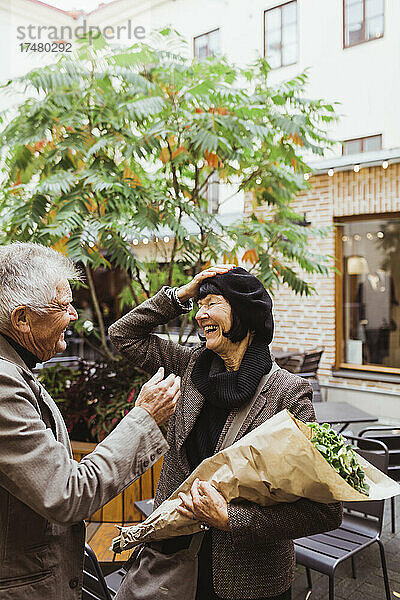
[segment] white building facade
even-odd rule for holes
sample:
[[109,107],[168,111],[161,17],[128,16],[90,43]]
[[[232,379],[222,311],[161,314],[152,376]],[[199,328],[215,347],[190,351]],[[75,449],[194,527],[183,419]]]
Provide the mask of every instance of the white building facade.
[[[323,161],[315,162],[309,190],[297,199],[296,206],[315,225],[335,225],[335,230],[316,249],[332,256],[332,266],[336,265],[341,273],[312,279],[319,295],[305,299],[298,298],[284,286],[275,294],[276,333],[275,343],[281,350],[306,349],[321,345],[325,347],[319,374],[328,400],[344,399],[385,418],[400,418],[400,244],[400,129],[398,111],[400,92],[400,1],[394,0],[214,0],[115,0],[88,14],[72,15],[46,7],[33,0],[15,0],[12,10],[14,29],[31,7],[37,19],[97,27],[111,39],[133,43],[148,36],[152,30],[170,25],[187,39],[187,55],[202,58],[219,52],[238,65],[248,64],[260,56],[266,56],[271,66],[271,83],[289,79],[308,69],[307,96],[339,103],[336,109],[340,119],[330,132],[337,145]],[[229,214],[251,210],[243,197],[235,197],[230,204],[222,201],[230,192],[220,186],[221,210]],[[14,54],[5,69],[7,75],[26,66]],[[18,40],[10,40],[10,28],[2,23],[4,38],[14,48]],[[0,10],[4,11],[4,0],[0,0]]]

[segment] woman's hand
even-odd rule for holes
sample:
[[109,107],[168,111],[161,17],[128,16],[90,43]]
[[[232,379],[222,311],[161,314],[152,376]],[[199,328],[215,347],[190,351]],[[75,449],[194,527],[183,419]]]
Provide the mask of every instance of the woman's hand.
[[193,483],[189,494],[178,493],[182,503],[177,509],[181,514],[190,518],[198,520],[210,526],[226,531],[230,531],[230,526],[228,512],[228,506],[223,496],[209,483],[196,479]]
[[196,297],[198,293],[200,284],[203,280],[221,273],[225,273],[237,266],[233,264],[226,264],[224,265],[215,265],[199,273],[188,283],[181,287],[177,289],[177,296],[181,302],[185,302],[192,298]]

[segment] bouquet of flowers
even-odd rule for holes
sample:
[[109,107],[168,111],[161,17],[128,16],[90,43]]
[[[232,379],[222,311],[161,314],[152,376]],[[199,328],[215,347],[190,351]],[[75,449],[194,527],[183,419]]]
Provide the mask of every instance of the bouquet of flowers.
[[227,502],[246,500],[266,506],[281,502],[294,502],[302,497],[319,502],[328,503],[336,501],[363,501],[387,498],[400,494],[400,486],[360,456],[355,454],[352,446],[326,424],[320,426],[315,423],[306,424],[293,417],[287,410],[283,410],[232,445],[202,462],[172,495],[159,506],[144,522],[130,527],[121,527],[119,536],[113,540],[112,549],[117,552],[125,550],[143,542],[160,540],[176,536],[193,534],[201,530],[200,523],[182,515],[176,509],[180,503],[179,492],[188,493],[195,478],[211,483],[224,497]]

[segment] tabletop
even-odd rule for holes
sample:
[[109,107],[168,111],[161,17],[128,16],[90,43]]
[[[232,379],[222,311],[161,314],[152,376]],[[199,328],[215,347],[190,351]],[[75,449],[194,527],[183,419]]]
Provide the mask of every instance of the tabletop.
[[364,411],[346,402],[322,402],[320,403],[315,403],[314,406],[317,422],[322,423],[326,422],[332,425],[344,423],[346,427],[349,423],[368,422],[377,422],[379,418]]
[[279,360],[293,356],[297,356],[303,353],[299,350],[285,351],[279,350],[272,348],[271,351],[275,359]]

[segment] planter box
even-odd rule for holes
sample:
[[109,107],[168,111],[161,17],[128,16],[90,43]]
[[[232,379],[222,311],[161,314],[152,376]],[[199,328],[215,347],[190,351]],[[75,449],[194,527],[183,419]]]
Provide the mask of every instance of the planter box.
[[[154,497],[161,469],[163,459],[161,458],[137,480],[116,497],[91,516],[88,522],[107,523],[128,523],[139,522],[143,520],[141,515],[134,505],[136,501],[149,499]],[[71,443],[74,459],[79,462],[82,458],[93,451],[97,444],[93,443],[72,441]]]

